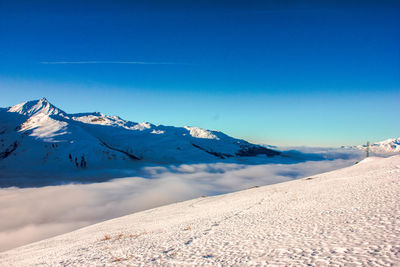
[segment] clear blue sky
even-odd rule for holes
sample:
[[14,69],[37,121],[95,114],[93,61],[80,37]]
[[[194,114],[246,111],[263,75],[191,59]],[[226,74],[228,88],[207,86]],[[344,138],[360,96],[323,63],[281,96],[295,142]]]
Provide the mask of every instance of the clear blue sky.
[[44,1],[0,0],[0,106],[5,107],[30,99],[46,97],[54,104],[67,112],[99,111],[134,121],[147,121],[157,124],[181,126],[190,125],[219,130],[236,137],[255,142],[282,145],[304,145],[333,146],[345,144],[354,144],[400,136],[400,1],[296,1],[290,4],[286,1]]

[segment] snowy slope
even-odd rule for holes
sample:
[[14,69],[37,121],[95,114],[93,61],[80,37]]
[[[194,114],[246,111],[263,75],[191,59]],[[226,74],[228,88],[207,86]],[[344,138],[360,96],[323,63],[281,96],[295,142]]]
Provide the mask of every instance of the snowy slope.
[[69,114],[61,110],[43,98],[39,100],[25,102],[9,108],[0,108],[0,177],[27,176],[35,175],[44,176],[58,176],[63,173],[73,174],[82,173],[86,170],[129,169],[145,164],[171,164],[243,160],[247,157],[260,157],[266,160],[280,154],[279,152],[230,137],[221,132],[208,130],[195,127],[174,127],[161,125],[157,126],[149,123],[137,123],[123,120],[117,116],[108,116],[97,112],[91,113]]
[[396,266],[400,265],[400,221],[399,217],[400,189],[400,155],[387,158],[369,158],[351,167],[299,180],[212,197],[205,197],[149,210],[97,224],[63,235],[4,252],[0,254],[0,266],[139,266],[168,265],[190,266],[207,264],[228,266],[259,265],[271,265],[356,266],[363,265]]
[[[400,138],[391,138],[389,139],[371,144],[370,145],[370,152],[376,154],[386,154],[399,153],[400,151]],[[350,146],[344,147],[342,148],[351,149],[366,150],[366,145],[359,145],[357,146]]]

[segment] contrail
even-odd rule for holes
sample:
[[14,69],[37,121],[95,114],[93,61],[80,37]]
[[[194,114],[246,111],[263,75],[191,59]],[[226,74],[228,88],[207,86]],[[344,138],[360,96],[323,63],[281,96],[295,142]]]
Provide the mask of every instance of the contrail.
[[44,62],[40,62],[40,64],[47,64],[51,65],[62,64],[127,64],[146,65],[196,65],[194,64],[187,63],[171,62],[155,62],[135,61],[42,61]]

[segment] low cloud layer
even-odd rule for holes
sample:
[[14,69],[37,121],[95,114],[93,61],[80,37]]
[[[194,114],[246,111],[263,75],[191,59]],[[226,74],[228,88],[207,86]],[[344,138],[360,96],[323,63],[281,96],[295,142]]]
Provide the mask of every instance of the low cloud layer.
[[246,189],[255,186],[259,186],[283,182],[340,168],[354,164],[355,160],[338,159],[327,161],[307,162],[289,165],[285,164],[247,165],[217,163],[213,164],[206,164],[184,165],[168,167],[150,167],[143,170],[146,178],[140,177],[133,177],[118,179],[103,183],[62,185],[37,188],[12,188],[0,189],[0,243],[0,252],[9,249],[59,234],[65,233],[81,227],[135,212],[171,203],[199,197],[203,195],[208,196]]

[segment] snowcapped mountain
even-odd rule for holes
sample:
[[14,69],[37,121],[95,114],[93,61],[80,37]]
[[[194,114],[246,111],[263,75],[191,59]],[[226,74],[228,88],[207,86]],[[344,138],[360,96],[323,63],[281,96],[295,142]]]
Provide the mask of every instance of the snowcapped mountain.
[[30,176],[33,172],[42,174],[53,175],[63,170],[69,170],[74,172],[84,170],[115,169],[130,169],[143,163],[154,164],[170,164],[223,161],[235,160],[241,158],[258,156],[268,158],[280,155],[280,152],[252,144],[246,141],[233,138],[221,132],[192,127],[157,126],[150,123],[137,123],[124,120],[117,116],[109,116],[98,112],[90,113],[68,114],[43,98],[39,100],[29,101],[7,108],[0,108],[0,176],[6,177],[23,175]]
[[380,152],[400,152],[400,138],[392,138],[383,141],[372,144],[370,147],[373,151]]
[[[370,152],[378,154],[387,154],[396,153],[400,152],[400,138],[393,138],[389,139],[371,144],[370,145]],[[350,146],[342,147],[346,149],[351,149],[366,150],[367,145],[360,145],[356,146]]]

